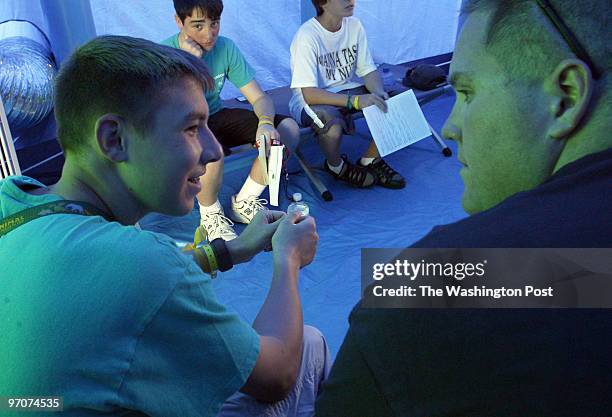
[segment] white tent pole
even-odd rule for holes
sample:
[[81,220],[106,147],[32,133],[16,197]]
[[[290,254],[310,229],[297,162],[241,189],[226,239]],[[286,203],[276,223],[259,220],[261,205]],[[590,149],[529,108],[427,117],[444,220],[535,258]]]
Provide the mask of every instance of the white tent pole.
[[9,125],[6,116],[1,96],[0,97],[0,139],[2,150],[0,154],[0,165],[2,165],[2,171],[0,174],[0,179],[11,175],[21,175],[21,172],[14,147]]

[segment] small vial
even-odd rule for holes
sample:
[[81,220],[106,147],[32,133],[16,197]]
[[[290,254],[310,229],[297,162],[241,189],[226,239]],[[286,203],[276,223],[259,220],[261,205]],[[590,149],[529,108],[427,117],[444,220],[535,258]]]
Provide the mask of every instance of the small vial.
[[293,193],[293,202],[288,206],[287,213],[291,214],[294,212],[299,212],[303,218],[309,215],[309,208],[307,204],[302,201],[302,193]]

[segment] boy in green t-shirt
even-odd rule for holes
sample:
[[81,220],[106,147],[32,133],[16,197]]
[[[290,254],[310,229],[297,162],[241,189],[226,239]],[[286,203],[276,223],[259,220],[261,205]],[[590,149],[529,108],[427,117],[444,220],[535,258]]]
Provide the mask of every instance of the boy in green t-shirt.
[[[108,415],[232,417],[249,415],[302,416],[310,411],[331,363],[325,340],[318,330],[304,325],[298,285],[300,269],[313,261],[318,238],[314,219],[271,210],[261,211],[238,238],[226,243],[217,238],[203,256],[216,262],[218,271],[249,260],[271,246],[275,265],[269,291],[252,325],[247,323],[217,300],[211,279],[203,271],[202,257],[185,255],[168,236],[138,229],[133,225],[150,212],[182,217],[193,209],[195,196],[202,188],[199,178],[213,162],[222,157],[222,149],[207,125],[209,110],[203,94],[214,84],[204,63],[189,54],[142,39],[120,36],[103,36],[86,43],[65,60],[55,82],[54,108],[59,143],[66,157],[60,180],[49,187],[31,178],[11,176],[0,181],[0,391],[14,396],[41,393],[63,398],[63,415],[90,417]],[[6,227],[20,219],[26,222],[11,230]]]
[[[220,143],[226,148],[254,142],[263,134],[268,142],[280,139],[289,149],[294,149],[299,140],[299,127],[293,119],[282,115],[276,115],[272,100],[261,88],[254,78],[255,72],[233,41],[225,37],[219,36],[220,18],[223,8],[222,0],[174,0],[176,22],[181,32],[161,42],[167,45],[184,50],[202,59],[207,65],[214,79],[214,88],[206,93],[206,98],[210,108],[210,115],[208,125]],[[230,216],[233,220],[227,219],[218,198],[223,176],[223,159],[208,165],[206,174],[202,177],[203,191],[197,197],[200,205],[201,221],[211,240],[220,237],[226,240],[232,240],[237,236],[232,227],[232,220],[242,223],[249,223],[257,212],[265,208],[266,201],[259,198],[265,189],[263,169],[256,158],[253,163],[249,176],[238,194],[232,196]],[[220,93],[226,79],[236,86],[252,106],[254,110],[224,108],[220,99]]]

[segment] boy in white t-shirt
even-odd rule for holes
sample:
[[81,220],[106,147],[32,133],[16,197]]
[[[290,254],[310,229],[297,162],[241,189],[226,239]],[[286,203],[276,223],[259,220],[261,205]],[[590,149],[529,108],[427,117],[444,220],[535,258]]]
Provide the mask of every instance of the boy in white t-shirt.
[[[385,101],[388,97],[369,50],[365,31],[361,23],[353,14],[355,0],[312,0],[318,15],[304,23],[297,32],[291,44],[291,60],[293,97],[290,102],[290,110],[293,117],[304,125],[312,125],[318,137],[319,144],[326,158],[325,167],[335,178],[360,188],[378,184],[384,187],[397,189],[405,187],[405,180],[382,159],[373,141],[355,166],[345,156],[338,153],[343,133],[354,133],[350,117],[351,112],[375,105],[386,112],[387,108]],[[313,118],[306,113],[310,107],[325,126],[321,128],[313,123]],[[355,77],[362,77],[362,82]]]

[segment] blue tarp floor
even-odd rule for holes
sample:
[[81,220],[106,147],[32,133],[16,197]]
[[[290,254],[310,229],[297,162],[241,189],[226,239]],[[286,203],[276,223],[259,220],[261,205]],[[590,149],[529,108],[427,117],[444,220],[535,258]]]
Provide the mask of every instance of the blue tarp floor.
[[[459,175],[460,165],[456,158],[456,143],[447,141],[454,155],[445,159],[433,138],[428,138],[386,157],[387,161],[406,178],[408,184],[404,190],[390,190],[379,187],[363,190],[355,189],[333,180],[327,173],[316,172],[333,194],[333,201],[324,203],[303,172],[291,175],[288,186],[289,195],[301,191],[316,221],[320,239],[315,261],[300,272],[300,286],[305,323],[319,328],[326,337],[334,358],[348,328],[348,315],[360,296],[360,252],[362,248],[404,248],[424,235],[434,226],[453,222],[467,216],[459,204],[463,186]],[[263,252],[248,263],[236,266],[230,271],[218,275],[214,285],[219,299],[233,309],[248,322],[252,322],[267,293],[272,274],[272,254]],[[197,204],[192,213],[179,219],[153,214],[140,221],[143,229],[164,233],[180,241],[189,241],[200,220]],[[227,212],[231,195],[237,193],[248,174],[251,161],[257,155],[255,150],[230,156],[226,159],[225,174],[220,200]],[[443,95],[422,107],[428,122],[439,132],[452,106],[454,97]],[[368,141],[362,136],[345,136],[341,150],[353,161],[368,147]],[[313,139],[301,145],[303,153],[311,165],[322,167],[323,157]],[[368,136],[365,119],[356,121],[358,131]],[[285,210],[289,202],[281,185],[280,207]],[[289,164],[289,172],[299,171],[298,163],[292,158]],[[267,199],[267,191],[262,197]]]

